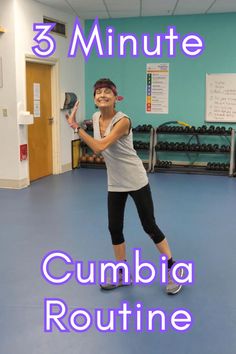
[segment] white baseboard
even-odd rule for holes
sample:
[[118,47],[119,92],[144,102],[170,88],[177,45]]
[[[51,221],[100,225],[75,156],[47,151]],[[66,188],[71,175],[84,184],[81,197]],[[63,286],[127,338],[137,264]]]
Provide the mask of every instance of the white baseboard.
[[27,178],[21,180],[17,180],[1,179],[0,180],[0,188],[13,189],[20,189],[25,188],[29,186],[29,182]]
[[67,172],[72,170],[72,166],[71,163],[68,163],[61,166],[61,173]]

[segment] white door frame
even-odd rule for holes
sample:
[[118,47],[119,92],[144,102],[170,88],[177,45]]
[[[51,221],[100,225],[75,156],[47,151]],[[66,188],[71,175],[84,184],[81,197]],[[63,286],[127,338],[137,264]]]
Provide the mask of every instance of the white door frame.
[[51,93],[52,113],[52,117],[54,118],[52,126],[52,152],[53,170],[53,174],[61,174],[61,158],[60,135],[60,94],[59,71],[59,59],[49,58],[42,59],[32,55],[25,55],[25,64],[28,62],[35,63],[51,65],[52,66],[51,77]]

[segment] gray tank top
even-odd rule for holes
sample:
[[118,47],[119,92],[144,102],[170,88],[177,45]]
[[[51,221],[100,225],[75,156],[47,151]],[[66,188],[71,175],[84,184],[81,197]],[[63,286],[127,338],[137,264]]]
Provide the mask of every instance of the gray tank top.
[[[107,169],[108,183],[108,191],[119,191],[121,192],[138,190],[148,184],[148,179],[146,171],[141,160],[138,156],[133,146],[133,139],[132,128],[128,135],[122,137],[102,152]],[[99,124],[100,112],[94,112],[93,118],[94,138],[98,140],[102,139],[100,133]],[[122,112],[117,112],[111,121],[105,132],[104,137],[110,133],[115,123],[117,123],[121,118],[125,117],[130,118]]]

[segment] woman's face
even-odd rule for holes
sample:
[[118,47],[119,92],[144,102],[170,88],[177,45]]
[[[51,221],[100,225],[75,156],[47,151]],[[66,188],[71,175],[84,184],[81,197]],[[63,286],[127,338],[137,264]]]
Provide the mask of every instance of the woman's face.
[[114,108],[117,98],[114,94],[112,90],[110,88],[106,88],[100,88],[95,91],[94,101],[95,105],[99,108],[107,108],[111,107]]

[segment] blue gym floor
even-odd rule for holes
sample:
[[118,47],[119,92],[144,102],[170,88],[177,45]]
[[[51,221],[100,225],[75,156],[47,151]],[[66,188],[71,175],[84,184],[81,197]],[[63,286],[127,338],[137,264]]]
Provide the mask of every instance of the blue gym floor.
[[[1,269],[0,314],[0,354],[111,354],[147,353],[152,354],[236,354],[236,283],[235,279],[236,221],[236,179],[225,177],[196,175],[156,174],[149,175],[154,202],[157,222],[168,238],[175,259],[193,260],[195,264],[195,284],[184,288],[182,292],[175,296],[167,296],[158,281],[148,286],[134,286],[109,292],[101,291],[97,285],[81,286],[73,278],[66,284],[58,286],[47,283],[42,277],[40,271],[41,260],[51,250],[61,250],[67,252],[73,259],[81,261],[111,259],[113,256],[109,233],[107,229],[106,190],[106,172],[102,170],[79,169],[57,176],[52,176],[32,183],[29,188],[22,190],[0,190]],[[192,328],[183,333],[168,329],[164,334],[159,331],[137,333],[131,328],[130,332],[100,333],[94,327],[83,333],[60,333],[54,326],[53,333],[44,333],[43,329],[44,323],[43,300],[52,297],[63,299],[71,311],[79,307],[88,309],[91,313],[94,308],[117,308],[122,301],[127,300],[131,307],[138,301],[142,302],[144,308],[160,308],[169,313],[182,306],[190,311],[194,320]],[[156,262],[160,257],[150,239],[143,233],[133,202],[129,199],[126,208],[125,225],[128,259],[131,259],[131,250],[135,247],[141,247],[143,258]],[[58,273],[61,266],[58,261]]]

